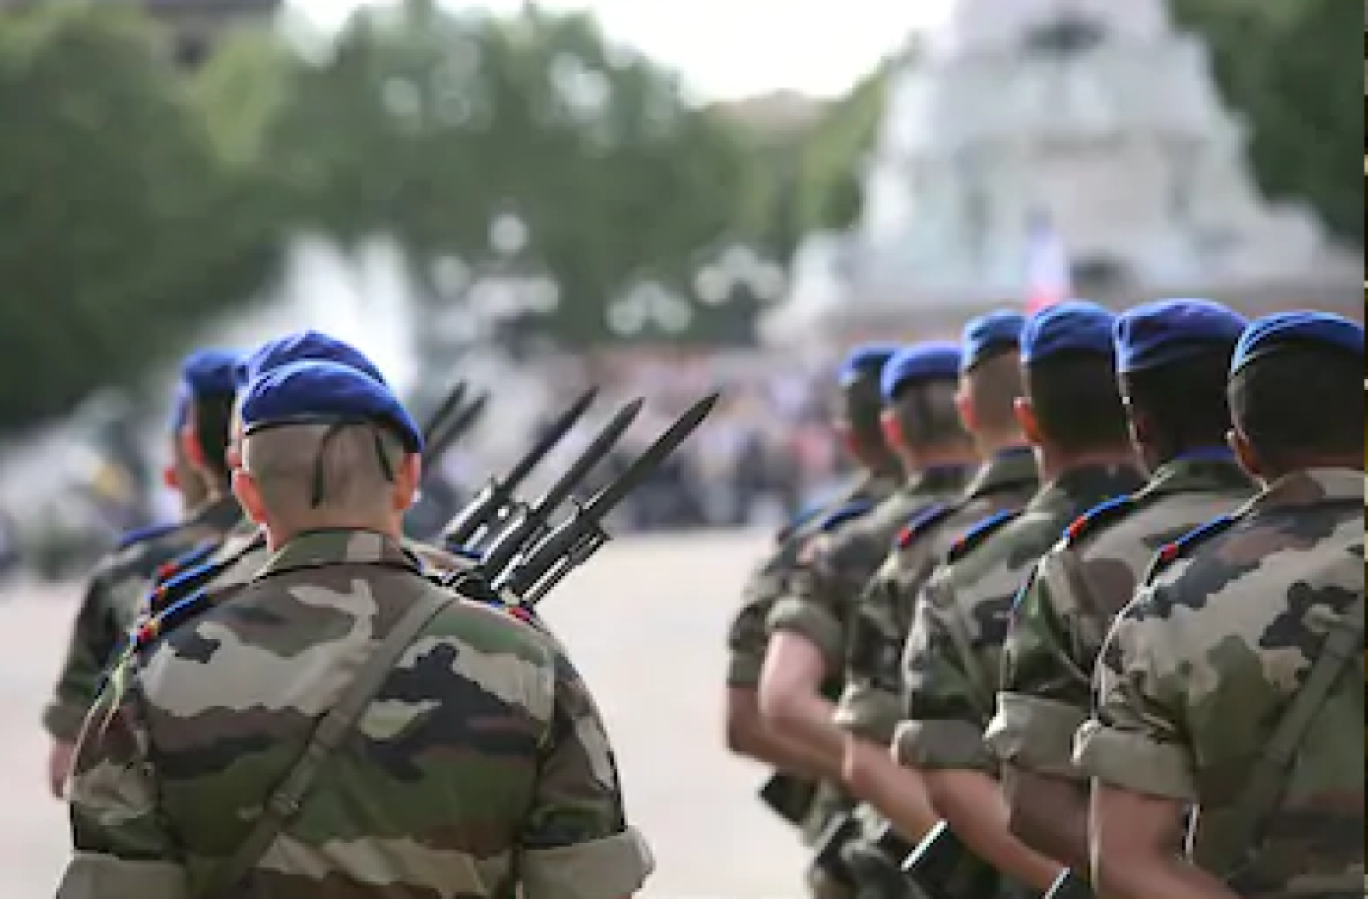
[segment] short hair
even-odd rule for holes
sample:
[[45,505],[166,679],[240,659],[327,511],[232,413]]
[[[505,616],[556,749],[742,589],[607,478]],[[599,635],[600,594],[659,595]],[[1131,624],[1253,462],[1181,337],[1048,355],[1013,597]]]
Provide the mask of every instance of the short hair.
[[971,439],[964,426],[955,401],[958,381],[938,379],[911,381],[899,387],[887,405],[898,422],[902,442],[912,451],[970,443]]
[[189,419],[193,426],[197,443],[207,466],[214,476],[226,482],[230,473],[227,451],[230,444],[236,397],[232,394],[215,394],[191,400],[189,411]]
[[1363,359],[1309,345],[1305,347],[1288,348],[1240,369],[1229,382],[1228,395],[1232,419],[1264,463],[1281,471],[1290,471],[1319,458],[1361,455],[1364,441]]
[[1228,373],[1233,346],[1150,368],[1124,374],[1120,378],[1122,390],[1130,403],[1132,415],[1144,415],[1154,427],[1153,440],[1162,451],[1176,453],[1187,449],[1222,445],[1231,422],[1227,396]]
[[1019,352],[1013,350],[993,354],[962,374],[963,391],[973,411],[980,430],[995,433],[1017,430],[1015,412],[1016,400],[1024,395],[1024,385]]
[[1129,430],[1112,357],[1091,352],[1065,351],[1025,366],[1025,389],[1039,427],[1044,436],[1066,451],[1079,452],[1129,445]]
[[880,395],[879,379],[877,373],[872,377],[860,377],[841,387],[837,415],[839,423],[848,429],[857,442],[870,447],[879,447],[885,445],[881,424],[883,405]]
[[258,485],[264,505],[275,514],[293,519],[307,514],[310,509],[367,510],[388,499],[387,487],[405,454],[399,437],[386,428],[362,423],[305,425],[272,428],[244,437],[242,465]]

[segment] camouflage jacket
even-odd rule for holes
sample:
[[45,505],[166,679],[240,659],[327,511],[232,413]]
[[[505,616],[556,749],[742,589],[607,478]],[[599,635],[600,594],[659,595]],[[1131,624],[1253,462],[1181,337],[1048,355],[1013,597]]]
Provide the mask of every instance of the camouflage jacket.
[[1083,512],[1109,498],[1136,490],[1145,482],[1139,471],[1128,466],[1074,468],[1043,487],[1020,513],[1003,512],[984,521],[961,537],[919,595],[904,655],[905,719],[898,725],[894,749],[902,764],[921,769],[977,770],[996,775],[997,768],[983,741],[983,731],[993,713],[999,677],[1000,659],[1013,601],[1032,564],[1057,541],[1066,526]]
[[767,622],[769,630],[793,631],[804,636],[824,653],[827,671],[843,675],[848,626],[853,609],[868,582],[887,556],[891,541],[903,524],[920,509],[954,499],[964,489],[968,473],[965,468],[947,467],[920,472],[868,514],[831,533],[824,533],[808,543],[794,570],[787,595],[775,602]]
[[1071,525],[1065,537],[1037,564],[1017,600],[1005,646],[997,712],[987,732],[988,745],[1000,759],[1049,775],[1077,778],[1071,759],[1073,736],[1090,714],[1092,670],[1114,616],[1130,601],[1156,551],[1207,521],[1234,509],[1255,491],[1254,484],[1232,458],[1177,460],[1160,467],[1143,490],[1098,507]]
[[860,504],[875,504],[889,497],[896,489],[896,483],[892,478],[867,475],[833,499],[817,506],[797,518],[777,534],[774,547],[748,578],[744,589],[742,605],[728,632],[729,661],[727,683],[729,687],[754,689],[758,683],[767,647],[766,620],[774,603],[787,592],[790,576],[806,543],[822,531],[829,514]]
[[974,523],[1004,509],[1021,508],[1038,488],[1037,467],[1029,450],[1003,452],[983,466],[963,494],[953,502],[932,505],[913,517],[896,536],[892,551],[866,589],[856,609],[847,650],[846,685],[834,718],[838,725],[874,743],[889,745],[901,715],[900,655],[911,625],[915,597],[959,534]]
[[161,566],[202,541],[227,532],[242,519],[237,501],[231,497],[204,506],[183,522],[132,533],[124,538],[118,549],[101,561],[90,577],[73,625],[66,655],[59,672],[53,696],[43,713],[43,725],[54,739],[74,743],[88,709],[93,705],[103,674],[125,640],[137,618],[145,590]]
[[[1250,771],[1317,656],[1327,633],[1342,624],[1347,610],[1364,601],[1363,473],[1347,469],[1319,469],[1293,474],[1277,482],[1233,515],[1209,524],[1165,550],[1135,601],[1118,616],[1096,668],[1094,717],[1079,730],[1074,761],[1088,774],[1119,788],[1193,805],[1199,810],[1190,844],[1195,863],[1214,870],[1220,865],[1210,854],[1233,822],[1232,807],[1247,789]],[[1250,865],[1235,884],[1241,895],[1270,899],[1317,895],[1360,895],[1364,876],[1363,657],[1341,677],[1314,718],[1286,782],[1280,804],[1249,852]]]
[[[613,754],[591,695],[568,659],[537,631],[481,604],[458,602],[433,619],[397,665],[353,731],[321,769],[310,794],[243,883],[238,895],[287,896],[291,899],[478,897],[541,899],[615,899],[638,890],[652,867],[648,850],[626,821]],[[397,543],[372,532],[338,530],[304,533],[279,550],[246,589],[142,649],[90,718],[78,749],[71,808],[75,854],[58,895],[63,899],[194,896],[244,838],[267,796],[302,752],[315,722],[336,702],[355,672],[422,591],[429,589],[417,560]]]

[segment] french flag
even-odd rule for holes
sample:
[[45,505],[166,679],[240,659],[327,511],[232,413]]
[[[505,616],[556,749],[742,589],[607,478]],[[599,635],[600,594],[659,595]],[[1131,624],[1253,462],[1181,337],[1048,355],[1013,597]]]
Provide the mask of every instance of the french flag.
[[1026,312],[1031,313],[1072,298],[1071,266],[1068,251],[1048,215],[1038,214],[1033,216],[1029,227],[1026,264]]

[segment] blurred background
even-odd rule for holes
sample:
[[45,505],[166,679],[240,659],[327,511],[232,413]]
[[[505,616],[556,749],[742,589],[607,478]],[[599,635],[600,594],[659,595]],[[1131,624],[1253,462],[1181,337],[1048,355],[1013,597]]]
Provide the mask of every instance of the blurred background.
[[1159,296],[1212,295],[1253,313],[1306,305],[1363,317],[1359,6],[1346,0],[917,0],[784,0],[361,4],[344,0],[160,0],[77,3],[0,0],[0,566],[58,579],[78,573],[123,530],[175,514],[159,481],[172,367],[193,344],[250,345],[288,330],[313,325],[359,343],[423,413],[460,375],[492,390],[490,411],[476,432],[446,455],[423,514],[440,519],[588,382],[622,398],[646,395],[655,427],[706,390],[725,388],[725,405],[670,467],[636,496],[618,526],[629,531],[717,528],[777,521],[834,480],[844,463],[825,426],[833,361],[855,340],[947,336],[984,309],[1080,294],[1116,306]]

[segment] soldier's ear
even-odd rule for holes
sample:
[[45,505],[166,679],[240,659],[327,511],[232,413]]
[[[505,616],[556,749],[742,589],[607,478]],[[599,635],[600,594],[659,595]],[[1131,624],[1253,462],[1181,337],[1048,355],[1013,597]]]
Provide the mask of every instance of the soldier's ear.
[[965,430],[972,434],[978,433],[978,423],[969,388],[965,380],[961,379],[955,395],[956,408]]
[[251,521],[259,525],[266,524],[265,508],[259,488],[251,474],[241,467],[233,468],[231,482],[233,492],[244,512]]
[[419,454],[405,454],[395,473],[392,496],[392,506],[395,511],[402,513],[411,507],[416,501],[421,480],[422,463]]
[[890,409],[885,409],[880,414],[880,421],[884,438],[890,450],[896,453],[901,452],[904,447],[904,442],[900,424],[895,412]]
[[180,487],[178,473],[174,464],[168,464],[162,468],[162,474],[163,484],[169,489],[175,491],[179,491]]
[[207,461],[202,447],[199,440],[197,431],[192,423],[188,423],[180,429],[178,436],[182,452],[195,468],[202,469],[207,468]]
[[1036,446],[1040,445],[1042,441],[1040,429],[1030,399],[1026,397],[1019,397],[1014,400],[1014,413],[1023,435],[1031,445]]
[[1261,467],[1258,462],[1257,456],[1248,440],[1238,429],[1233,427],[1226,433],[1226,442],[1233,452],[1242,468],[1252,477],[1257,479],[1261,477]]

